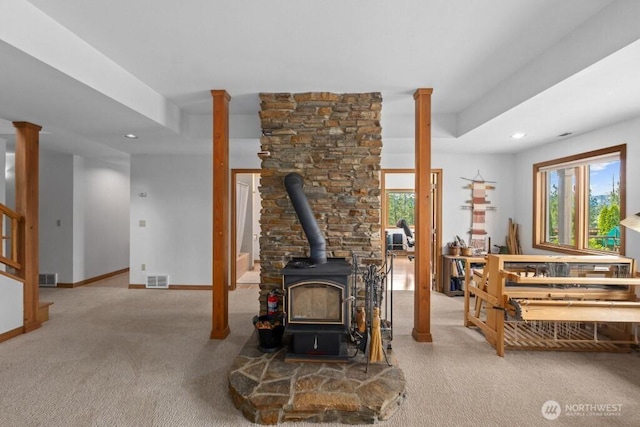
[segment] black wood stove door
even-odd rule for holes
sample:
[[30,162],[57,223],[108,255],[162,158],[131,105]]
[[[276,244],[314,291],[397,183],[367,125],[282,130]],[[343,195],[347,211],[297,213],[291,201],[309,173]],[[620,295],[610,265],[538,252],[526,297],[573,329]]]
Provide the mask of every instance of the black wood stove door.
[[346,286],[329,281],[321,280],[306,280],[288,285],[288,295],[287,304],[288,322],[296,324],[345,324],[343,305],[346,299]]

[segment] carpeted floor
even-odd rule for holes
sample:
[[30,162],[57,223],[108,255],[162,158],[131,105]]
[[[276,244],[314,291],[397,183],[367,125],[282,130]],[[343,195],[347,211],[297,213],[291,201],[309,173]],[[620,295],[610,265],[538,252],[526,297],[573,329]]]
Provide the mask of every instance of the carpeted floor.
[[[229,293],[231,334],[223,341],[210,340],[211,320],[211,293],[207,291],[153,290],[132,290],[110,284],[88,286],[72,289],[41,288],[41,299],[53,302],[50,321],[37,331],[0,343],[0,426],[252,426],[234,407],[229,397],[227,375],[230,365],[253,330],[251,319],[258,310],[258,294],[256,289],[239,289]],[[432,294],[432,329],[434,343],[416,343],[411,336],[413,321],[413,291],[396,291],[393,298],[394,328],[393,351],[407,378],[407,399],[394,417],[384,424],[391,426],[604,426],[637,426],[640,416],[640,358],[637,352],[629,354],[513,351],[500,358],[479,332],[462,326],[462,299]],[[542,406],[548,400],[558,401],[562,413],[556,420],[548,421],[543,417]],[[292,426],[318,425],[288,423]]]
[[238,284],[259,284],[260,282],[260,272],[259,270],[255,271],[248,271],[243,274],[236,282]]
[[253,266],[253,268],[247,271],[239,277],[237,278],[236,283],[238,285],[260,285],[260,275],[261,271],[260,267],[260,263],[256,262]]

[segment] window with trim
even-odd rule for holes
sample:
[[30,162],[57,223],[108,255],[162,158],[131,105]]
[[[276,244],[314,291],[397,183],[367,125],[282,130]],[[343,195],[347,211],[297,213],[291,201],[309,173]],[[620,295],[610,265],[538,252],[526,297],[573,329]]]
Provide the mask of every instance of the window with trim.
[[387,216],[386,220],[387,227],[393,228],[396,227],[399,220],[404,219],[410,227],[413,227],[415,223],[415,190],[387,190],[386,195],[386,209]]
[[554,251],[570,253],[591,253],[624,254],[624,231],[619,223],[625,212],[625,183],[626,145],[621,145],[535,164],[534,169],[534,247]]

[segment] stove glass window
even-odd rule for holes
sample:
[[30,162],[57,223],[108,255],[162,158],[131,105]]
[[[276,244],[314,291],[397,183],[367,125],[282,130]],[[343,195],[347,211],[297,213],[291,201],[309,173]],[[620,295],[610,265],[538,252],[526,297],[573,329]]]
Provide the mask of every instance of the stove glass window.
[[289,318],[289,322],[296,323],[322,323],[339,324],[343,323],[342,314],[343,313],[342,306],[344,287],[332,283],[319,281],[308,281],[289,285],[289,302],[288,306]]

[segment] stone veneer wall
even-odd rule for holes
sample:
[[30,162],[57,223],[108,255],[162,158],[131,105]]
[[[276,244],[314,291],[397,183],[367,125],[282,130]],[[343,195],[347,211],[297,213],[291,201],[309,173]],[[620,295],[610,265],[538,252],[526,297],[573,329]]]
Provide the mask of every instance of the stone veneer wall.
[[262,313],[266,312],[266,295],[271,289],[283,287],[281,270],[292,257],[305,257],[309,255],[309,244],[284,187],[284,176],[293,171],[305,178],[304,191],[327,242],[327,256],[351,259],[352,251],[357,255],[361,264],[382,263],[381,235],[380,165],[382,145],[380,121],[382,98],[380,93],[340,94],[322,92],[297,94],[283,93],[260,93],[261,107],[260,116],[262,129],[261,150],[271,152],[269,157],[262,156],[261,184],[259,188],[262,200],[260,248],[261,280],[260,304]]

